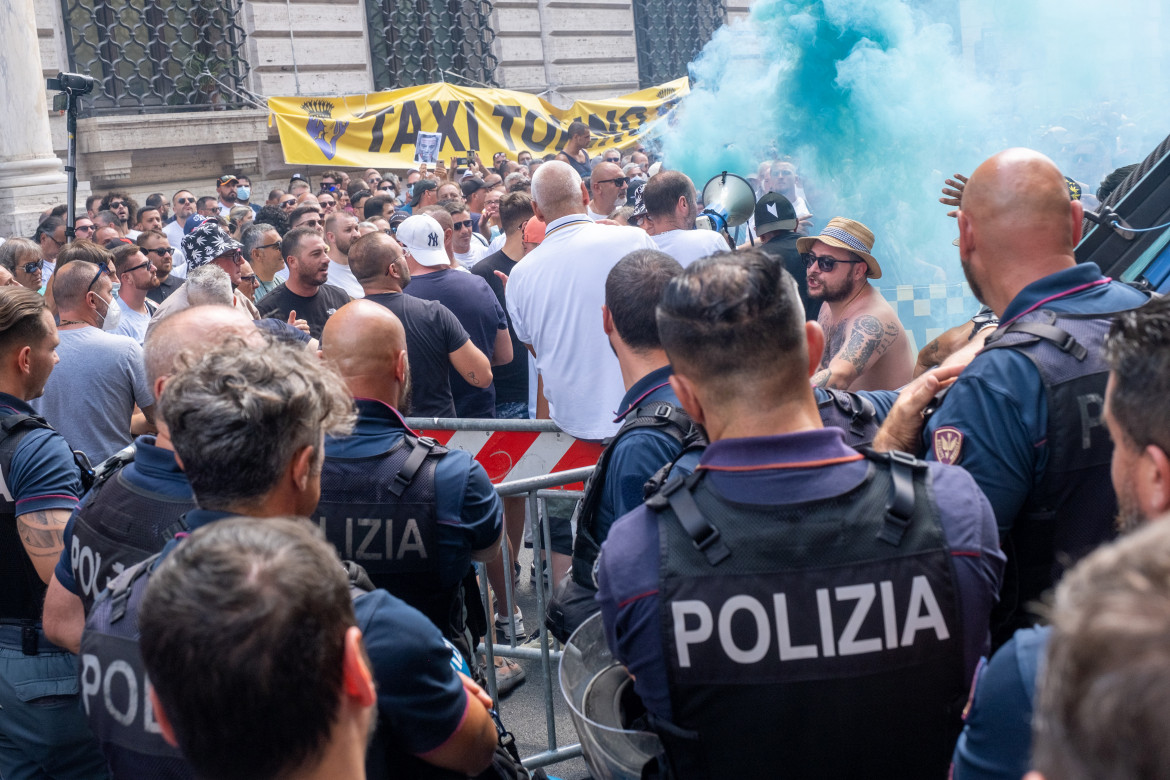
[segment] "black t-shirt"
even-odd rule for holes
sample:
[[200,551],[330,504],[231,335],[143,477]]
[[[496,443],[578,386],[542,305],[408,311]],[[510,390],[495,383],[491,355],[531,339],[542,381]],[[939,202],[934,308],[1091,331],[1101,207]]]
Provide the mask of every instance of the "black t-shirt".
[[796,247],[799,237],[795,232],[787,231],[782,231],[759,247],[766,253],[783,261],[786,269],[794,278],[798,287],[799,296],[804,306],[807,321],[813,321],[817,320],[821,302],[809,298],[806,271],[804,262]]
[[402,293],[380,293],[366,296],[366,300],[372,301],[387,307],[399,318],[405,329],[408,357],[412,380],[412,397],[408,414],[412,416],[450,418],[456,417],[449,379],[450,353],[460,348],[469,340],[469,336],[454,315],[440,303],[421,299]]
[[312,338],[320,339],[324,324],[334,312],[351,300],[350,296],[340,288],[327,284],[320,286],[316,295],[309,297],[304,297],[291,292],[285,284],[281,284],[258,302],[257,307],[262,317],[280,319],[286,321],[292,311],[296,312],[297,319],[305,319],[309,325]]
[[169,274],[159,285],[147,293],[147,299],[152,301],[157,304],[161,304],[164,300],[184,283],[184,279]]
[[[513,360],[504,366],[494,366],[493,371],[497,404],[519,402],[528,403],[528,389],[529,372],[528,367],[528,351],[522,342],[517,338],[509,315],[508,325],[513,351]],[[512,260],[502,249],[482,259],[472,268],[471,272],[485,279],[499,301],[500,306],[507,312],[504,286],[494,272],[497,270],[509,276],[518,262]]]

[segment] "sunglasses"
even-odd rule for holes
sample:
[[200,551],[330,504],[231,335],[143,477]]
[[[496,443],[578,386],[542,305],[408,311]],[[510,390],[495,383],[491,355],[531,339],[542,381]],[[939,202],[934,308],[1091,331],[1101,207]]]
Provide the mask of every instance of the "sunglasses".
[[301,220],[295,227],[307,227],[316,228],[322,226],[322,220],[318,219],[311,219],[307,220]]
[[806,253],[802,255],[805,263],[806,269],[811,269],[814,264],[818,265],[821,272],[830,274],[838,263],[851,264],[865,263],[865,260],[841,260],[827,256],[820,256],[810,253]]
[[225,258],[230,259],[238,266],[242,265],[244,260],[241,250],[237,249],[233,249],[220,255],[216,259],[223,259]]
[[168,246],[154,249],[147,249],[146,252],[149,253],[153,253],[161,257],[168,255],[173,255],[174,251],[175,251],[173,247]]
[[176,203],[183,205],[188,205],[196,203],[196,198],[177,198]]
[[281,201],[279,205],[283,208],[286,208],[294,206],[296,202],[295,198],[283,201]]
[[606,157],[605,160],[607,162],[616,163],[620,163],[621,157],[619,156],[612,157]]
[[146,262],[125,270],[125,271],[121,273],[125,274],[132,273],[136,271],[144,268],[153,267],[153,263],[148,260]]
[[280,242],[273,242],[266,244],[257,246],[256,249],[262,249],[275,248],[280,246]]
[[595,182],[595,184],[614,183],[617,188],[626,187],[629,181],[628,177],[623,176],[607,180],[599,180]]
[[254,274],[250,275],[241,275],[241,281],[248,283],[254,286],[258,286],[258,279],[257,275]]
[[473,224],[472,220],[461,221],[453,222],[453,226],[454,230],[460,230],[466,228],[471,229]]
[[43,267],[43,260],[37,260],[39,261],[28,262],[23,264],[22,267],[26,274],[32,274],[42,269]]
[[387,184],[385,185],[380,185],[378,188],[379,191],[393,191],[394,189],[393,184]]
[[87,225],[83,226],[76,226],[74,229],[75,233],[91,233],[95,230],[96,226],[92,225]]
[[103,274],[108,274],[110,269],[105,262],[98,264],[98,271],[87,286],[86,290],[87,292],[91,291],[93,286]]
[[330,200],[318,199],[319,204],[323,207],[330,207],[336,205],[336,201]]
[[335,192],[337,189],[337,185],[332,183],[329,184],[323,183],[320,186],[320,192]]
[[124,201],[117,201],[109,203],[109,209],[115,209],[120,207],[124,207],[126,205]]

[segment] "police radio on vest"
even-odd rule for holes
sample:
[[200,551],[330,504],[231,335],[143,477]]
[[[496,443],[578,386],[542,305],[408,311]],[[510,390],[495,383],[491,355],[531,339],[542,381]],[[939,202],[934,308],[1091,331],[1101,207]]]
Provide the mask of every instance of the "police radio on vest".
[[[772,637],[776,638],[776,657],[782,662],[876,653],[915,645],[919,632],[929,631],[937,641],[945,641],[951,635],[929,579],[924,575],[913,576],[905,604],[905,621],[898,627],[894,583],[889,580],[814,590],[815,594],[793,594],[793,598],[814,598],[816,620],[804,625],[791,624],[789,616],[789,593],[772,593],[771,611],[755,596],[742,594],[729,597],[716,610],[703,600],[675,600],[670,604],[674,638],[679,666],[686,669],[692,665],[692,648],[702,647],[717,634],[722,656],[736,664],[754,664],[764,659],[771,649]],[[752,647],[739,647],[733,638],[732,623],[738,612],[744,612],[754,624],[756,640]],[[881,621],[882,635],[859,638],[858,634],[876,602]],[[834,626],[832,610],[834,600],[838,604],[853,602],[852,611],[842,627]],[[814,604],[804,604],[810,609],[805,614],[812,613]]]

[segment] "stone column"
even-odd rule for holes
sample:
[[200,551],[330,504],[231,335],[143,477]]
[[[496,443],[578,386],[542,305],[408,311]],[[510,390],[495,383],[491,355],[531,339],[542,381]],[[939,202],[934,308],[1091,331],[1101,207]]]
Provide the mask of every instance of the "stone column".
[[62,164],[52,147],[33,0],[0,0],[0,105],[5,121],[0,137],[0,237],[31,236],[42,211],[67,199],[66,178]]

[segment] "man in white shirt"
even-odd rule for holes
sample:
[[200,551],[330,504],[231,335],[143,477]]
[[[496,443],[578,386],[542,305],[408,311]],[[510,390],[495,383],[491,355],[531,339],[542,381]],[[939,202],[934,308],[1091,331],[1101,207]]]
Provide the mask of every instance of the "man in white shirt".
[[[539,167],[531,182],[535,217],[548,225],[543,241],[512,270],[506,293],[506,304],[517,338],[528,347],[535,357],[547,410],[537,397],[537,417],[551,417],[562,430],[577,438],[598,441],[613,435],[619,426],[612,420],[625,392],[619,364],[602,326],[602,309],[605,299],[605,281],[610,269],[630,251],[656,248],[645,231],[633,227],[595,224],[586,214],[589,196],[580,176],[568,163],[552,160]],[[553,582],[559,582],[568,569],[573,545],[569,523],[574,501],[550,500],[548,504],[553,551],[552,568]]]
[[159,285],[154,265],[137,244],[120,246],[113,251],[116,276],[120,284],[116,300],[122,311],[120,321],[113,332],[131,337],[141,345],[144,341],[151,317],[157,306],[146,298],[147,293]]
[[181,248],[184,235],[184,226],[189,217],[196,213],[197,198],[189,190],[178,190],[172,198],[172,212],[175,218],[164,226],[163,231],[167,236],[170,246],[174,248],[173,262],[171,274],[177,278],[185,278],[187,269],[186,258]]
[[333,285],[342,289],[349,294],[351,298],[362,298],[364,294],[349,265],[348,254],[350,246],[360,235],[358,227],[359,221],[356,217],[343,211],[335,211],[325,218],[325,238],[329,247],[328,252],[330,260],[328,274],[328,282]]
[[719,232],[695,229],[695,221],[698,213],[695,188],[687,176],[677,171],[663,171],[649,179],[642,191],[642,197],[646,212],[643,222],[647,232],[651,235],[658,249],[670,255],[684,267],[697,259],[729,249],[729,245]]

